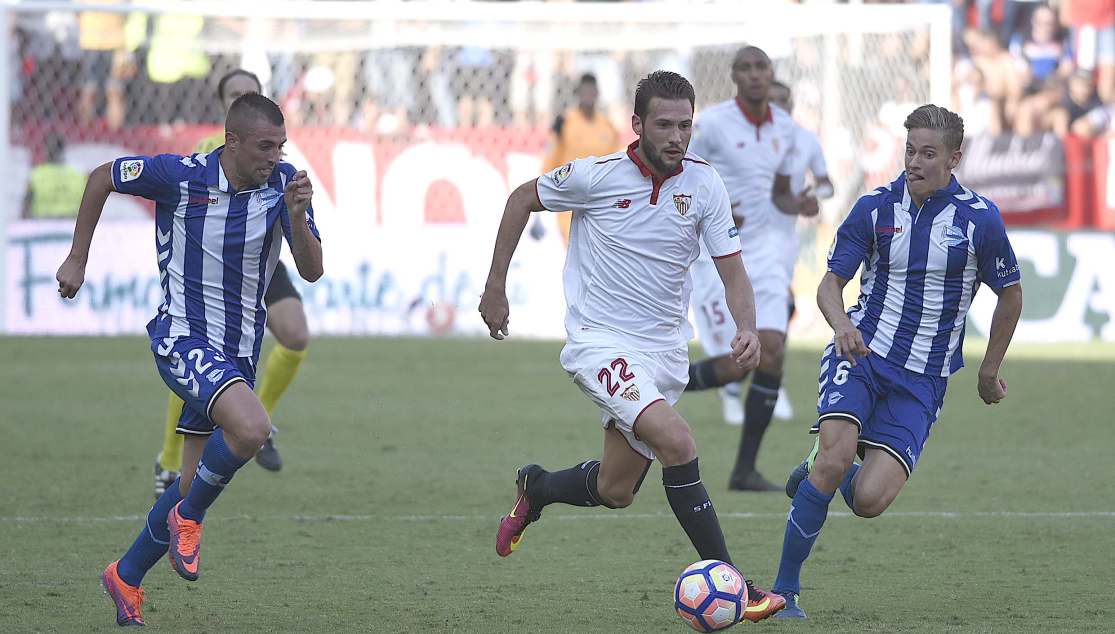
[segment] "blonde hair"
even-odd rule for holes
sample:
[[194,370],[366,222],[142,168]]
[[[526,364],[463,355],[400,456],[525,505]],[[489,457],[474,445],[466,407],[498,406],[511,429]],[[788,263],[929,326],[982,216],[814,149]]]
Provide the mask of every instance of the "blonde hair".
[[932,129],[941,131],[944,143],[951,152],[958,151],[961,147],[964,135],[964,125],[961,117],[945,108],[929,104],[917,108],[907,117],[903,125],[909,131],[916,129]]

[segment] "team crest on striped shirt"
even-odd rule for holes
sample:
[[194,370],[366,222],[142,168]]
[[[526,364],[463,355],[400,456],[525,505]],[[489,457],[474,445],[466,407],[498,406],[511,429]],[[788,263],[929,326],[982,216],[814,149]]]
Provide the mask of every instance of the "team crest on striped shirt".
[[674,204],[679,213],[683,216],[687,214],[690,208],[692,200],[692,195],[676,194],[673,197]]
[[252,193],[253,199],[265,209],[269,209],[283,197],[283,193],[277,191],[271,188],[265,188]]
[[968,242],[968,238],[963,229],[954,225],[947,225],[943,233],[942,242],[943,246],[947,247],[962,246]]

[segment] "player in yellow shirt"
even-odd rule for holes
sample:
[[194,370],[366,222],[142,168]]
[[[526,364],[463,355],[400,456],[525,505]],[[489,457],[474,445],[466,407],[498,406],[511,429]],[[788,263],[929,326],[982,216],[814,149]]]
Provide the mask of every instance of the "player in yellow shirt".
[[[272,415],[279,400],[296,376],[307,353],[309,333],[301,297],[293,285],[286,267],[280,260],[263,299],[267,309],[266,325],[278,341],[268,357],[258,391],[258,396],[268,413]],[[155,492],[157,499],[179,475],[182,467],[183,439],[176,431],[184,402],[171,391],[167,413],[164,446],[155,463]],[[242,69],[236,69],[222,77],[218,85],[218,95],[226,112],[236,98],[246,93],[261,93],[262,87],[257,75]],[[275,427],[272,433],[255,457],[260,466],[272,471],[280,471],[283,462],[274,442]],[[225,135],[223,131],[200,140],[194,149],[194,153],[209,153],[225,144]]]
[[[609,155],[621,149],[619,134],[604,114],[597,112],[598,89],[595,75],[585,74],[581,77],[575,93],[578,100],[578,106],[570,109],[556,118],[549,140],[549,151],[544,161],[542,172],[548,172],[578,158]],[[571,212],[556,213],[556,219],[564,240],[568,245]]]
[[32,169],[29,177],[28,188],[24,201],[22,218],[29,219],[76,217],[87,180],[87,174],[67,164],[64,159],[66,144],[65,138],[58,133],[50,133],[45,142],[46,160]]

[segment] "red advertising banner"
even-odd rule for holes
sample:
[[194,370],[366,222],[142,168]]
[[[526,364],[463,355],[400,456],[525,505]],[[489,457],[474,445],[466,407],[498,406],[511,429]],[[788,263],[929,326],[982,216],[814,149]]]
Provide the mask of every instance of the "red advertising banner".
[[[482,161],[506,177],[528,179],[538,175],[538,166],[548,132],[542,128],[499,128],[471,129],[415,128],[408,137],[384,136],[345,128],[304,126],[289,132],[288,160],[297,167],[314,170],[316,188],[333,198],[337,198],[338,182],[350,175],[365,185],[365,196],[375,196],[372,207],[377,210],[376,221],[382,222],[383,188],[373,185],[386,183],[396,160],[408,149],[423,154],[422,148],[454,148],[458,150],[439,157],[430,157],[430,178],[424,189],[410,194],[422,197],[423,221],[435,223],[465,223],[465,202],[459,176],[466,175],[468,162]],[[86,154],[96,148],[103,148],[102,163],[124,154],[151,155],[163,153],[190,154],[196,142],[222,129],[214,125],[183,125],[179,126],[135,126],[119,132],[93,127],[83,129],[67,142],[72,152],[76,148]],[[28,149],[31,165],[37,164],[45,158],[43,151],[45,139],[54,129],[49,126],[23,126],[13,130],[12,143]],[[375,165],[374,173],[351,173],[352,161],[360,161],[363,167]],[[446,162],[461,161],[461,171],[458,175]],[[296,154],[307,162],[302,164],[292,158]]]
[[1094,142],[1094,157],[1095,165],[1094,176],[1095,196],[1093,209],[1095,213],[1092,224],[1094,228],[1102,230],[1115,230],[1115,163],[1112,159],[1115,154],[1115,135]]

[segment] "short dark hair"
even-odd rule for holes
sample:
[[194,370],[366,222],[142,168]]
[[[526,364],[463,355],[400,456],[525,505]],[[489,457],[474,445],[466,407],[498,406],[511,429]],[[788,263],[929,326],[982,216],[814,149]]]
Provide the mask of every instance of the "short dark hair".
[[647,115],[650,101],[655,97],[671,100],[687,99],[693,108],[695,105],[695,90],[689,81],[680,75],[671,71],[659,70],[651,73],[639,82],[635,93],[634,108],[634,114],[642,120]]
[[280,108],[274,101],[257,93],[247,93],[236,98],[230,107],[225,119],[225,130],[239,136],[245,133],[247,126],[261,118],[276,126],[284,125],[285,120]]
[[771,63],[769,55],[762,49],[753,45],[746,45],[737,50],[734,59],[733,57],[732,68],[734,69],[739,58],[746,53],[753,51],[757,52],[763,56],[768,65]]
[[597,86],[597,80],[594,74],[590,73],[584,73],[580,78],[578,85],[592,84],[594,87]]
[[235,77],[240,76],[245,76],[251,78],[259,88],[256,92],[262,92],[262,84],[257,75],[245,69],[238,68],[233,70],[221,77],[218,84],[217,90],[219,99],[223,100],[226,86],[229,81]]
[[927,104],[917,108],[907,117],[903,125],[909,131],[916,129],[932,129],[941,131],[943,140],[947,148],[951,153],[960,150],[964,135],[964,125],[961,117],[945,108],[931,104]]

